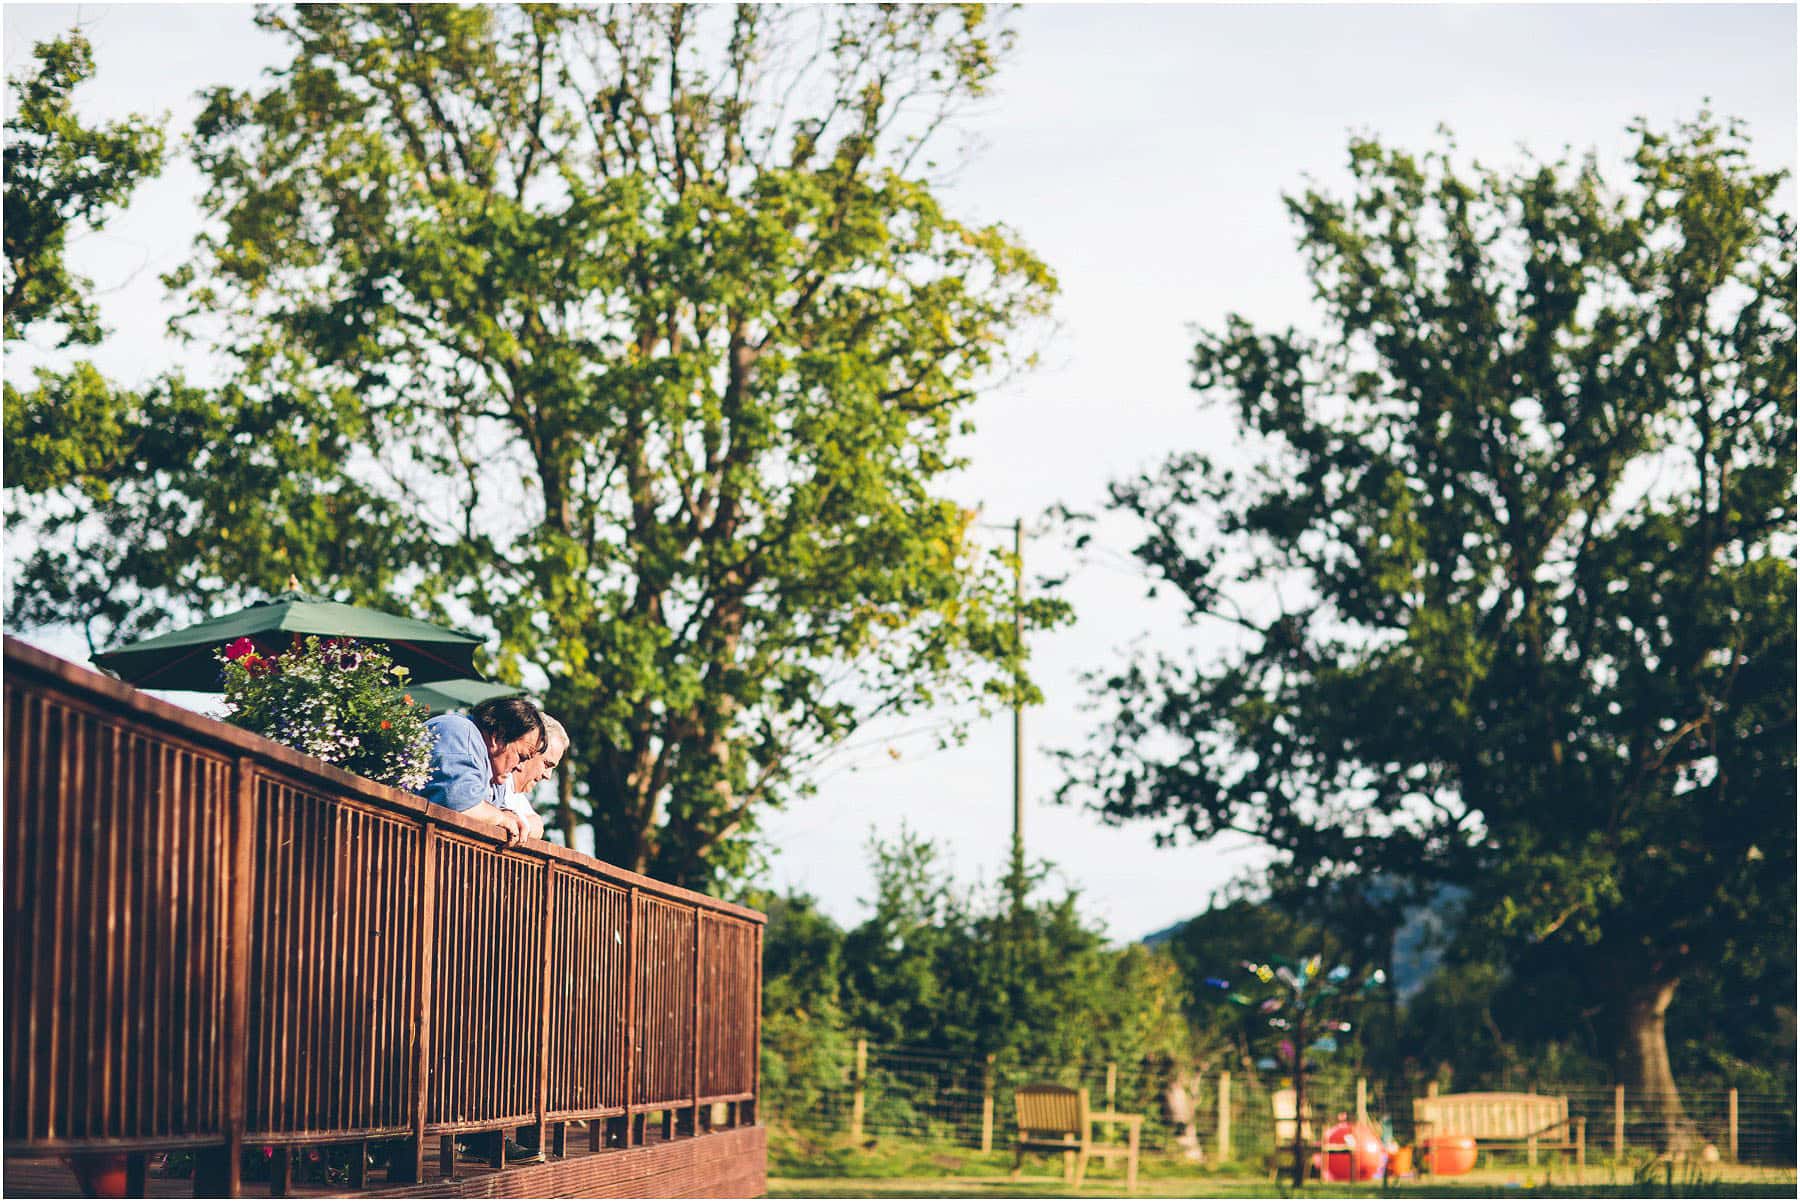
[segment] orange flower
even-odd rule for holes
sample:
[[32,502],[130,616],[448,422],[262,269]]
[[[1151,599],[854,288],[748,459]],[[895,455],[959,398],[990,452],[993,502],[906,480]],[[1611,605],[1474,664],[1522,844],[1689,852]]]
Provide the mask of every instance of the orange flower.
[[414,704],[413,697],[409,694],[404,694],[404,702],[408,707]]
[[391,722],[387,720],[382,720],[380,723],[380,728],[385,730],[391,728]]

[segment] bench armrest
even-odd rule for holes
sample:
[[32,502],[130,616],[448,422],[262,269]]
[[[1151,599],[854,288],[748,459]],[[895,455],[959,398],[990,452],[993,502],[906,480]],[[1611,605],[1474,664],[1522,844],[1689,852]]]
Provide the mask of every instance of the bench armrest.
[[1089,1111],[1090,1120],[1097,1123],[1125,1123],[1141,1127],[1144,1121],[1144,1116],[1140,1114],[1131,1114],[1109,1111]]

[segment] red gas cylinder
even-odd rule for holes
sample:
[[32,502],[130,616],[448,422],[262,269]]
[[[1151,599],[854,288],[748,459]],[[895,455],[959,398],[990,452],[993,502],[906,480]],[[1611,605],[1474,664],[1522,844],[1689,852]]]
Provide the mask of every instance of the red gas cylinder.
[[1380,1176],[1386,1159],[1386,1151],[1376,1130],[1366,1124],[1353,1124],[1341,1115],[1338,1122],[1325,1133],[1320,1176],[1328,1182],[1348,1182],[1354,1180],[1371,1180]]
[[1445,1176],[1461,1175],[1470,1171],[1476,1163],[1477,1145],[1473,1137],[1465,1135],[1432,1136],[1426,1143],[1423,1162],[1430,1173]]

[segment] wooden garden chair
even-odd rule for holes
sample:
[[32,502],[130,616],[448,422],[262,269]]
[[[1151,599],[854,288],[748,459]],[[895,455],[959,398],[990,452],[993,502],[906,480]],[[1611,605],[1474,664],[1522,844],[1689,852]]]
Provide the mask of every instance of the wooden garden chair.
[[[1019,1126],[1012,1177],[1019,1178],[1026,1151],[1062,1154],[1064,1162],[1064,1178],[1077,1188],[1081,1186],[1090,1157],[1108,1160],[1122,1156],[1126,1161],[1126,1189],[1133,1190],[1136,1186],[1143,1115],[1091,1110],[1087,1090],[1046,1083],[1026,1085],[1014,1091]],[[1127,1142],[1123,1145],[1099,1143],[1093,1135],[1096,1123],[1121,1124],[1127,1128]]]

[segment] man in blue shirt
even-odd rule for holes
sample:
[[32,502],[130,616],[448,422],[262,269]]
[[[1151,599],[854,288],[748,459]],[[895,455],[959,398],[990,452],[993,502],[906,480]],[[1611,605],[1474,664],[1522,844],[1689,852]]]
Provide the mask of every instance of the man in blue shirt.
[[468,715],[446,714],[429,719],[426,725],[434,737],[429,776],[420,793],[428,801],[459,812],[468,817],[501,826],[510,845],[521,841],[525,832],[520,816],[500,808],[497,789],[520,762],[544,751],[546,744],[542,715],[530,701],[518,697],[489,700],[475,707]]

